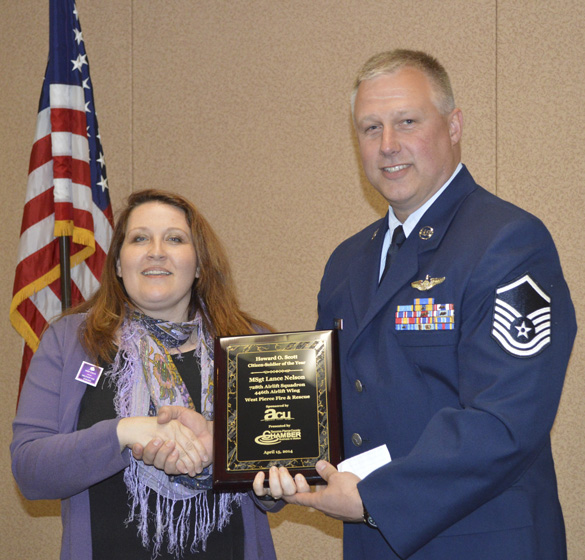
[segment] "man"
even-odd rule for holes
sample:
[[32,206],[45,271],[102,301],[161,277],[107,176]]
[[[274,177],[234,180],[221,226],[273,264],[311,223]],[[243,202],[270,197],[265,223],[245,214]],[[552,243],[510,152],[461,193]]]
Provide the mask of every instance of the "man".
[[[293,480],[285,469],[270,469],[270,490],[263,490],[264,475],[257,476],[255,492],[313,507],[344,521],[344,555],[346,559],[481,560],[554,560],[566,558],[564,526],[558,497],[549,435],[555,417],[576,329],[575,315],[554,244],[544,225],[536,218],[480,188],[460,161],[463,114],[455,106],[448,76],[442,66],[426,53],[398,50],[373,56],[358,74],[353,95],[354,121],[364,170],[370,182],[389,203],[388,215],[339,245],[326,265],[319,296],[318,329],[339,328],[344,443],[346,458],[385,445],[393,460],[362,479],[322,461],[316,466],[327,485],[322,491],[312,493],[301,475]],[[390,268],[384,272],[389,247]]]

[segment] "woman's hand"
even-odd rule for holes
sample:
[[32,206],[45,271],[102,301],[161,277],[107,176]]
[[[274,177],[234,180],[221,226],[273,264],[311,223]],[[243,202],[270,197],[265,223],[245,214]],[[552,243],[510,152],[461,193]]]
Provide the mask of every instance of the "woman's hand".
[[[117,433],[121,449],[137,446],[142,449],[151,443],[154,448],[159,450],[164,458],[163,464],[168,461],[174,465],[175,472],[168,474],[187,474],[192,477],[201,472],[210,461],[209,454],[199,437],[190,429],[178,420],[173,419],[163,424],[159,423],[156,417],[129,417],[120,419],[117,429]],[[153,462],[156,467],[161,468]]]
[[257,473],[253,483],[253,489],[256,495],[260,498],[271,497],[276,500],[281,498],[288,502],[287,497],[291,497],[298,493],[310,492],[311,488],[303,475],[297,474],[294,479],[285,467],[280,467],[272,466],[269,471],[269,488],[264,488],[265,473],[261,471]]
[[[173,420],[177,420],[184,426],[190,429],[205,449],[204,459],[202,455],[202,466],[207,467],[213,462],[213,422],[207,420],[200,414],[191,409],[179,406],[165,406],[160,408],[157,418],[158,424],[165,424]],[[137,443],[132,446],[133,456],[138,460],[142,460],[145,464],[152,465],[170,475],[183,474],[180,469],[179,454],[174,441],[170,440],[165,442],[157,438],[144,445]]]

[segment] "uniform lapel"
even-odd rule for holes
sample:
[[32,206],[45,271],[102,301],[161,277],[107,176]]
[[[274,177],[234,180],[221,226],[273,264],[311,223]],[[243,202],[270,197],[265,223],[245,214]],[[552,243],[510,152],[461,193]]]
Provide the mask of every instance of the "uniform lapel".
[[349,282],[351,303],[355,314],[356,322],[359,325],[370,306],[376,294],[378,287],[378,280],[380,261],[380,256],[385,233],[388,227],[388,214],[383,219],[373,225],[372,234],[366,242],[362,255],[353,263],[349,272]]
[[410,281],[410,279],[416,276],[418,269],[418,252],[419,246],[414,230],[411,235],[406,239],[399,251],[395,256],[387,275],[374,293],[370,304],[359,325],[357,335],[366,326],[397,292],[401,288]]

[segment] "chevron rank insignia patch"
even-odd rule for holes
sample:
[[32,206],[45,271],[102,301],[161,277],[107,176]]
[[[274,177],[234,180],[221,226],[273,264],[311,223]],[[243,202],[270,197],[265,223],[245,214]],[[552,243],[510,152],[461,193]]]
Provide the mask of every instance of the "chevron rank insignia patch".
[[536,283],[528,274],[510,283],[499,287],[496,291],[492,329],[492,336],[506,352],[516,357],[525,358],[535,356],[551,343],[551,299]]

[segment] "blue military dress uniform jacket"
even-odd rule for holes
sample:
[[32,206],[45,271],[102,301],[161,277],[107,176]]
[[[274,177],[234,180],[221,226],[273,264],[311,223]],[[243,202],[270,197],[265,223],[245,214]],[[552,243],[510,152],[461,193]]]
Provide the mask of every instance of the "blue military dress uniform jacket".
[[326,267],[320,290],[318,329],[331,329],[344,320],[340,336],[344,446],[348,457],[386,443],[393,460],[358,483],[359,492],[379,531],[358,523],[344,525],[344,553],[347,560],[394,558],[422,560],[558,560],[566,558],[564,524],[558,499],[550,436],[576,331],[575,313],[552,238],[540,220],[480,188],[464,166],[447,188],[427,210],[400,249],[380,287],[377,280],[387,216],[345,241],[334,251]]

